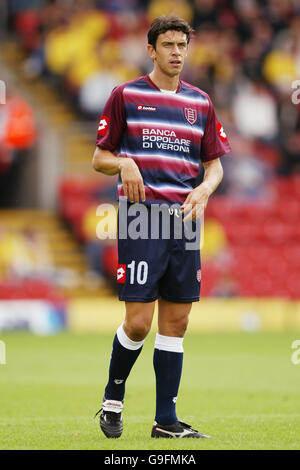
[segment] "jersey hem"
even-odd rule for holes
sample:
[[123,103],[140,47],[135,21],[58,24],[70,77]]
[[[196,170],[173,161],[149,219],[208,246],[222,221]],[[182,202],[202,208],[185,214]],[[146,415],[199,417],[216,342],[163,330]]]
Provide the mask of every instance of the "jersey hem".
[[123,296],[119,296],[119,300],[122,301],[134,301],[146,303],[155,301],[156,300],[160,297],[166,300],[177,303],[182,303],[197,302],[200,300],[200,296],[196,297],[184,297],[179,299],[170,297],[164,295],[160,295],[160,296],[149,299],[147,298],[131,297]]
[[130,296],[119,296],[119,300],[122,301],[132,301],[148,303],[148,302],[152,302],[158,299],[158,296],[149,299],[149,298],[132,297]]
[[162,298],[171,302],[177,303],[181,303],[198,302],[200,299],[200,295],[199,297],[185,298],[179,298],[181,299],[175,298],[164,296],[161,295],[161,299]]

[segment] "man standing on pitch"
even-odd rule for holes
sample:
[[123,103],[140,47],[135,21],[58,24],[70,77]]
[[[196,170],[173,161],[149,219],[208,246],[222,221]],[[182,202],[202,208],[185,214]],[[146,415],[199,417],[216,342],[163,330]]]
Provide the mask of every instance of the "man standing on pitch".
[[[161,16],[154,20],[148,33],[148,52],[155,66],[150,74],[120,85],[113,90],[100,119],[93,164],[95,170],[108,175],[119,174],[118,197],[128,198],[128,208],[136,202],[147,206],[149,229],[151,225],[151,207],[162,203],[167,208],[178,203],[179,211],[169,209],[168,216],[172,219],[184,213],[183,226],[187,222],[195,224],[205,209],[208,199],[222,179],[223,172],[219,157],[231,151],[226,135],[216,116],[211,100],[205,92],[181,80],[180,75],[186,56],[192,30],[184,20],[175,16]],[[200,249],[187,250],[185,235],[179,240],[171,229],[169,239],[159,238],[118,239],[119,261],[117,279],[119,286],[119,299],[125,302],[126,310],[125,321],[117,330],[113,343],[108,382],[105,390],[100,417],[100,427],[107,437],[120,437],[123,429],[122,414],[126,380],[142,349],[145,338],[150,330],[156,302],[158,298],[158,332],[156,336],[153,362],[156,378],[156,414],[151,437],[196,438],[207,437],[178,420],[175,409],[182,369],[183,353],[183,339],[188,323],[192,302],[199,301],[201,276]],[[205,170],[202,184],[195,186],[201,160]]]

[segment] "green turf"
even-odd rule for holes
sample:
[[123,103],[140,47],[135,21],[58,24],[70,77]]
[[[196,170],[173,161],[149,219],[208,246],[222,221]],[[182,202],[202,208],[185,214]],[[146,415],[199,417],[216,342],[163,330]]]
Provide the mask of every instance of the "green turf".
[[8,333],[0,335],[0,339],[6,342],[7,365],[0,365],[0,449],[7,449],[165,449],[169,450],[184,449],[300,449],[300,366],[291,363],[291,342],[299,337],[299,333],[252,333],[200,334],[188,332],[184,342],[184,367],[177,407],[178,416],[199,430],[212,436],[210,440],[173,439],[157,440],[149,438],[154,416],[155,386],[152,359],[154,336],[150,335],[128,381],[124,414],[124,433],[119,440],[107,440],[99,430],[98,419],[93,419],[94,414],[100,407],[103,390],[106,382],[112,335],[79,335],[64,333],[51,337],[39,337],[24,333]]

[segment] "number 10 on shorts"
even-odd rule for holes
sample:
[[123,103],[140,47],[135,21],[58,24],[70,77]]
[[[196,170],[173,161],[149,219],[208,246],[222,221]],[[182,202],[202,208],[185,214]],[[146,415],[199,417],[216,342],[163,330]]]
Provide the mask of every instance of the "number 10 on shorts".
[[141,261],[137,263],[133,260],[130,264],[126,265],[127,264],[118,264],[117,273],[117,282],[125,284],[127,269],[130,271],[129,276],[129,280],[130,284],[134,284],[136,282],[141,285],[145,284],[147,282],[148,272],[148,263],[145,261]]

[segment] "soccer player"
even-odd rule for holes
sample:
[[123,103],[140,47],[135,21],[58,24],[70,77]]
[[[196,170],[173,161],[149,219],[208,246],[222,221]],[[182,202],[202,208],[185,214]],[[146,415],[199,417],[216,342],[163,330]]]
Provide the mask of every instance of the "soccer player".
[[[120,202],[127,198],[128,210],[135,202],[145,205],[149,214],[147,222],[151,225],[151,207],[164,203],[164,207],[178,205],[179,210],[162,211],[163,217],[169,214],[170,220],[182,215],[181,224],[191,223],[195,224],[205,209],[208,199],[222,179],[223,171],[219,158],[231,150],[226,135],[216,116],[211,100],[205,92],[181,80],[180,75],[187,53],[192,30],[188,23],[176,16],[161,16],[154,20],[149,30],[147,50],[153,62],[153,69],[151,73],[116,87],[107,102],[100,120],[93,162],[94,169],[107,175],[119,174],[118,195]],[[186,236],[177,239],[174,228],[168,237],[149,237],[118,239],[118,251],[119,261],[117,277],[119,288],[119,299],[125,301],[126,311],[124,323],[119,327],[114,338],[109,368],[109,378],[105,389],[100,417],[100,426],[106,437],[120,438],[123,428],[122,414],[126,380],[142,349],[144,341],[151,327],[156,300],[158,300],[158,330],[155,341],[153,361],[156,379],[156,414],[151,436],[157,438],[198,438],[207,437],[178,419],[175,410],[183,363],[183,340],[193,302],[199,301],[201,276],[200,261],[200,249],[186,250]],[[195,186],[201,161],[204,167],[203,183]]]

